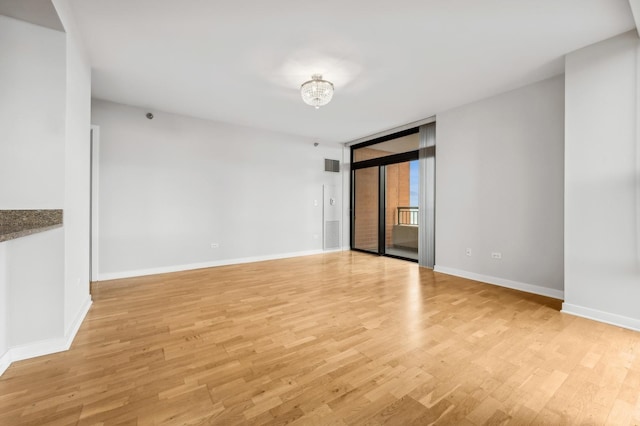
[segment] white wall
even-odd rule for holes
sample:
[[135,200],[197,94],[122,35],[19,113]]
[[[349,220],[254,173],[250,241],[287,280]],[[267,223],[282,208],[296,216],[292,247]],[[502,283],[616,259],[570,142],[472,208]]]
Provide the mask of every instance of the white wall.
[[[562,75],[553,78],[449,111],[437,115],[436,194],[436,270],[559,298],[563,297],[563,219],[564,85]],[[500,252],[503,259],[492,259],[491,252]],[[466,248],[471,248],[472,256],[465,255]]]
[[34,25],[0,15],[0,139],[0,209],[31,209],[62,208],[64,196],[65,76],[65,37],[63,33]]
[[0,373],[12,361],[67,349],[91,302],[89,292],[89,189],[90,67],[76,33],[72,15],[66,0],[55,0],[55,5],[67,32],[63,33],[0,16],[0,47],[3,60],[0,64],[0,125],[3,141],[0,145],[0,209],[31,209],[64,208],[64,227],[2,243],[0,287],[1,307],[0,332]]
[[89,282],[90,210],[90,159],[91,81],[91,68],[75,23],[74,16],[66,0],[55,0],[54,4],[66,31],[66,131],[64,169],[64,234],[65,238],[64,257],[65,270],[64,285],[64,330],[67,337],[74,328],[83,317],[90,303]]
[[342,244],[343,250],[351,250],[351,245],[350,237],[351,231],[351,171],[352,173],[350,159],[351,148],[347,146],[343,146],[341,155],[342,155],[341,171],[342,177],[342,189],[343,193],[342,202]]
[[[59,209],[64,207],[66,54],[64,33],[5,17],[0,15],[0,119],[0,209]],[[63,327],[64,234],[61,228],[51,231],[1,243],[0,264],[0,317],[0,374],[12,360],[24,358],[26,353],[43,354],[41,343],[61,336]],[[30,348],[25,351],[16,348],[35,344],[39,346],[35,351]]]
[[[155,111],[153,121],[145,118],[146,110],[94,99],[92,110],[92,122],[100,127],[99,248],[99,273],[102,279],[186,268],[201,265],[232,262],[240,259],[269,257],[322,250],[322,184],[332,184],[341,189],[342,182],[340,173],[324,172],[324,158],[341,159],[341,149],[337,144],[314,147],[311,139],[202,120]],[[211,249],[211,243],[219,243],[219,248]]]
[[7,364],[2,362],[2,358],[7,352],[9,348],[8,339],[8,325],[7,321],[8,317],[8,302],[7,298],[8,294],[7,275],[6,250],[6,243],[0,241],[0,375],[4,370]]
[[639,112],[640,69],[638,65],[640,45],[636,31],[633,31],[587,47],[567,55],[566,60],[565,243],[565,298],[564,311],[640,330],[640,173]]
[[64,233],[62,229],[57,229],[20,238],[6,242],[7,248],[6,257],[9,308],[8,306],[8,341],[10,348],[59,337],[62,337],[64,297],[62,287],[64,276]]

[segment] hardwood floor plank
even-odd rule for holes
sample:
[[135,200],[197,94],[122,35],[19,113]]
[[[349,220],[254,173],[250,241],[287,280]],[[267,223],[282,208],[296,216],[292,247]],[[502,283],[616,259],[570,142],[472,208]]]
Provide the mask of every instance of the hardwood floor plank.
[[96,283],[92,285],[94,303],[69,351],[14,363],[0,379],[0,425],[227,425],[260,424],[331,425],[376,424],[439,425],[640,424],[640,333],[559,313],[560,301],[433,272],[408,262],[353,252],[342,252]]

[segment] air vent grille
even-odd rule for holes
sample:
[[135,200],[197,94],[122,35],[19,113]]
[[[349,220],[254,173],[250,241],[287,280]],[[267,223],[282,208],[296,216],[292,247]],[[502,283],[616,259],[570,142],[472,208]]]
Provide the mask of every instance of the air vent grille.
[[340,172],[340,164],[339,160],[325,159],[325,171],[332,172]]

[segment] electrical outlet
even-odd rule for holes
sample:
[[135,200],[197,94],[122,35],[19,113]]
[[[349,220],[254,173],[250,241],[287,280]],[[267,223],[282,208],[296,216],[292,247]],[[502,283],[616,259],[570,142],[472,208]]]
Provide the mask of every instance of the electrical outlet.
[[491,255],[492,258],[495,259],[500,259],[502,258],[502,254],[499,252],[492,252]]
[[211,243],[210,247],[213,249],[219,248],[219,243]]
[[466,256],[472,256],[472,250],[471,248],[467,248],[465,251]]

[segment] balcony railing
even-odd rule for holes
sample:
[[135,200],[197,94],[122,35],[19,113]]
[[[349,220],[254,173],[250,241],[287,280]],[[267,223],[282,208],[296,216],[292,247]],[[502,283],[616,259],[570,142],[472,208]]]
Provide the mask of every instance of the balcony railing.
[[419,214],[419,207],[397,207],[397,225],[409,225],[418,226],[419,224],[418,220]]

